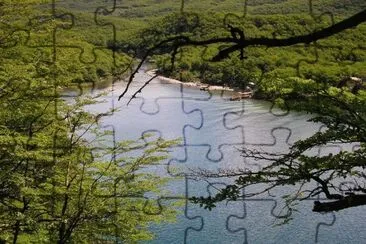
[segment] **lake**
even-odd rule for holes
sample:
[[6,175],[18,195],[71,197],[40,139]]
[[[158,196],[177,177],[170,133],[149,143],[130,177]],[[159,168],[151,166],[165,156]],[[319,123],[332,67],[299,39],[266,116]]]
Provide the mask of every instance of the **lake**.
[[[307,137],[323,128],[319,125],[308,122],[309,115],[292,112],[288,113],[272,107],[268,102],[249,99],[242,101],[229,101],[230,92],[217,92],[212,94],[195,88],[183,87],[178,84],[162,84],[157,78],[148,86],[127,106],[128,97],[117,102],[118,96],[124,88],[125,83],[116,83],[111,87],[104,89],[106,93],[103,98],[106,102],[90,107],[92,111],[104,112],[113,107],[120,110],[104,118],[102,122],[105,127],[115,131],[116,140],[136,139],[146,133],[152,134],[152,138],[181,139],[181,143],[171,150],[170,158],[161,165],[147,169],[163,176],[168,176],[174,179],[165,187],[166,195],[160,196],[148,196],[163,204],[168,204],[178,199],[194,196],[207,196],[215,193],[216,189],[230,183],[233,179],[210,179],[206,182],[186,177],[193,171],[200,169],[208,170],[223,169],[227,170],[261,168],[261,163],[246,159],[241,156],[239,149],[244,147],[273,152],[283,152],[298,139]],[[283,209],[284,201],[280,196],[295,191],[290,186],[257,197],[245,199],[240,201],[219,203],[213,210],[209,211],[189,202],[183,204],[176,222],[157,224],[150,226],[157,238],[147,243],[325,243],[366,243],[366,233],[363,228],[366,222],[364,217],[365,207],[350,208],[336,213],[321,214],[312,212],[314,199],[300,202],[296,212],[291,213],[292,220],[288,224],[276,226],[288,212]],[[150,77],[143,72],[137,75],[129,94],[136,90]],[[317,149],[315,153],[319,155],[337,152],[342,149],[338,144]]]

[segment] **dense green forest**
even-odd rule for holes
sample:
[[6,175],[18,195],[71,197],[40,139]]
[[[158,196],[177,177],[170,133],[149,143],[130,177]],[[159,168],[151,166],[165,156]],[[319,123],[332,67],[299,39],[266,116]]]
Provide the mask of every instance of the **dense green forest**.
[[[64,89],[92,84],[96,85],[123,78],[143,56],[148,56],[148,62],[157,67],[160,73],[185,81],[200,81],[210,84],[223,85],[242,89],[252,82],[258,95],[270,99],[280,98],[284,101],[303,95],[304,101],[293,102],[294,108],[316,113],[327,107],[325,103],[317,103],[313,95],[319,91],[318,83],[327,84],[330,93],[328,109],[324,110],[325,116],[316,119],[332,129],[328,134],[320,134],[298,145],[292,157],[300,157],[304,150],[320,143],[341,139],[348,142],[364,142],[364,121],[359,114],[364,115],[365,92],[361,91],[359,96],[349,91],[335,88],[344,77],[366,77],[366,24],[314,43],[278,48],[268,48],[260,46],[248,47],[217,62],[210,61],[225,45],[215,45],[195,47],[189,46],[174,50],[171,45],[155,46],[165,39],[183,35],[198,40],[222,37],[248,38],[261,37],[283,38],[310,33],[344,19],[366,7],[364,0],[342,1],[316,1],[312,7],[300,0],[255,0],[245,3],[233,0],[197,1],[139,0],[114,1],[58,1],[52,6],[50,2],[37,0],[17,1],[6,0],[0,6],[1,13],[0,66],[1,101],[0,124],[0,187],[0,242],[25,243],[62,243],[121,242],[132,243],[153,238],[152,234],[147,230],[150,223],[174,219],[175,211],[169,207],[164,207],[159,214],[145,214],[158,210],[143,197],[146,192],[158,192],[167,181],[152,174],[140,173],[140,169],[166,159],[169,147],[178,142],[141,138],[137,141],[121,141],[112,146],[111,132],[98,127],[100,118],[106,114],[93,114],[85,111],[84,107],[96,103],[96,97],[88,96],[75,98],[75,103],[68,104],[62,95]],[[360,167],[359,160],[364,158],[364,147],[352,154],[344,154],[326,158],[303,158],[305,166],[285,171],[286,175],[293,175],[285,184],[291,184],[297,180],[309,180],[311,172],[325,165],[339,173],[334,176],[353,174],[352,167]],[[237,197],[237,188],[232,187],[212,201],[194,199],[209,205],[216,201]],[[272,171],[259,177],[246,178],[237,184],[248,182],[262,183],[275,175]],[[341,110],[338,103],[331,99],[337,96],[347,109]],[[85,134],[92,138],[92,143],[84,138]],[[344,162],[348,162],[348,168],[344,169]],[[329,164],[333,159],[335,166]]]
[[[153,57],[150,61],[154,62],[162,74],[176,78],[183,81],[202,81],[209,84],[229,86],[240,89],[245,88],[250,82],[257,85],[257,95],[273,96],[270,94],[274,89],[270,86],[290,83],[294,77],[319,81],[328,81],[335,85],[344,78],[354,76],[362,78],[366,76],[364,69],[365,63],[365,41],[366,25],[361,25],[355,30],[349,30],[320,41],[306,45],[302,44],[290,47],[268,48],[262,46],[245,48],[242,53],[238,52],[221,62],[209,62],[220,49],[225,49],[225,45],[210,45],[210,47],[183,47],[178,49],[173,69],[171,59],[172,50],[167,46],[156,49]],[[225,12],[225,6],[235,8],[234,4],[230,5],[228,1],[223,1],[221,10],[216,12],[214,7],[199,12],[200,6],[189,2],[185,9],[189,9],[191,3],[193,11],[179,12],[170,14],[154,20],[150,27],[136,33],[136,39],[142,36],[141,42],[121,40],[117,45],[123,51],[128,52],[132,50],[142,50],[152,48],[162,40],[179,36],[187,36],[194,40],[207,40],[211,38],[231,37],[233,28],[242,32],[243,38],[257,38],[262,37],[282,39],[298,35],[304,35],[328,26],[349,16],[365,5],[361,1],[348,4],[347,7],[335,1],[330,1],[319,5],[314,4],[313,9],[309,12],[309,5],[292,1],[283,1],[279,4],[272,1],[248,1],[246,16],[239,12],[234,14]],[[282,10],[281,14],[276,13],[277,8]],[[286,7],[292,10],[287,11]],[[263,7],[268,11],[263,11]]]
[[[245,38],[266,37],[282,38],[309,33],[317,29],[331,25],[333,21],[339,21],[355,13],[366,6],[364,1],[334,1],[336,0],[305,2],[297,0],[287,1],[262,0],[254,1],[231,1],[178,1],[174,2],[161,0],[162,1],[117,1],[114,9],[112,1],[61,1],[57,3],[57,7],[66,12],[71,11],[75,17],[75,26],[70,32],[77,31],[84,39],[98,46],[107,47],[120,53],[126,53],[133,57],[141,57],[148,47],[152,47],[162,40],[179,35],[186,35],[196,40],[200,40],[216,37],[231,37],[229,25],[242,30]],[[158,50],[158,54],[151,59],[163,74],[186,81],[199,80],[209,84],[217,84],[243,88],[250,82],[258,84],[259,90],[267,90],[261,86],[263,80],[273,80],[272,77],[284,78],[293,77],[321,79],[326,79],[332,82],[337,82],[343,77],[350,76],[365,77],[365,72],[362,68],[365,64],[364,48],[366,27],[362,25],[355,31],[345,31],[340,34],[314,44],[283,48],[250,47],[245,49],[245,57],[241,59],[238,55],[217,63],[208,62],[219,46],[207,48],[182,48],[177,58],[174,71],[171,68],[170,56],[172,49]],[[97,27],[94,18],[95,11],[98,7],[102,7],[111,12],[100,13],[102,23],[108,23],[113,24],[116,32],[116,38],[112,39],[112,31],[110,26]],[[93,70],[86,78],[86,80],[96,80],[96,70]],[[110,73],[108,69],[99,70],[101,74]]]
[[[136,58],[141,58],[147,50],[165,39],[181,35],[197,40],[203,40],[215,37],[231,37],[231,27],[241,30],[245,38],[270,37],[281,39],[297,35],[307,34],[348,17],[365,7],[365,1],[309,1],[305,3],[297,0],[285,1],[260,0],[256,1],[175,1],[117,1],[114,9],[112,1],[80,1],[76,2],[60,1],[57,6],[65,11],[72,11],[76,17],[76,25],[84,29],[77,32],[85,39],[94,44],[109,48]],[[249,83],[256,83],[257,95],[272,96],[274,82],[283,84],[290,83],[294,77],[306,79],[325,80],[335,84],[346,77],[354,76],[362,78],[366,76],[364,69],[365,61],[365,25],[360,25],[357,30],[347,31],[318,42],[307,45],[299,45],[283,48],[247,47],[242,54],[238,53],[220,62],[213,63],[208,61],[224,46],[216,46],[193,48],[180,48],[172,70],[171,47],[163,47],[157,50],[149,61],[155,64],[161,74],[185,81],[201,81],[208,84],[229,86],[240,89],[246,88]],[[112,23],[116,31],[116,39],[111,38],[111,29],[95,26],[94,12],[100,6],[111,12],[100,14],[103,23]],[[95,70],[86,79],[96,79]],[[105,67],[101,74],[109,73]]]
[[101,47],[111,36],[86,36],[99,28],[92,29],[89,14],[82,15],[77,19],[83,21],[73,27],[70,23],[71,15],[60,15],[57,19],[45,2],[33,0],[19,2],[6,1],[1,4],[1,24],[0,85],[1,89],[0,136],[0,243],[51,243],[134,242],[151,239],[152,235],[147,229],[150,223],[173,220],[176,212],[171,208],[158,206],[145,198],[145,193],[158,192],[168,180],[146,172],[142,173],[141,168],[157,164],[166,158],[168,148],[176,142],[151,139],[149,134],[132,141],[113,141],[113,130],[100,127],[101,118],[113,112],[113,108],[100,114],[87,112],[85,107],[96,104],[101,94],[75,96],[72,103],[64,95],[64,91],[79,85],[78,92],[84,83],[99,83],[120,74],[130,64],[130,59],[122,53],[113,56],[111,50]]

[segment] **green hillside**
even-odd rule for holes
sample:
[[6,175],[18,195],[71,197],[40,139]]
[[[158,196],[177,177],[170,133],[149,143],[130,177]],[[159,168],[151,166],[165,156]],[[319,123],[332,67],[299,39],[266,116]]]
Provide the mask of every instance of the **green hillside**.
[[[77,36],[82,40],[104,48],[117,50],[121,54],[140,57],[149,48],[166,38],[178,35],[186,35],[196,40],[202,40],[214,37],[230,37],[230,31],[226,25],[230,24],[242,30],[246,38],[266,37],[271,38],[285,38],[297,35],[302,35],[331,25],[333,20],[337,22],[358,12],[366,7],[366,2],[362,0],[342,1],[331,0],[321,1],[286,0],[257,0],[247,1],[246,11],[247,15],[243,18],[245,6],[244,1],[222,0],[184,1],[183,5],[181,1],[156,0],[139,0],[117,1],[115,10],[112,0],[77,1],[63,0],[56,3],[57,12],[72,13],[75,19],[75,26],[68,31],[64,31],[62,35]],[[218,63],[207,62],[218,50],[219,46],[212,45],[209,49],[197,48],[188,48],[182,49],[174,71],[171,71],[170,58],[171,49],[167,47],[157,51],[150,61],[154,62],[163,74],[187,81],[199,80],[211,84],[218,84],[244,88],[249,82],[260,83],[265,79],[297,77],[303,78],[322,79],[335,83],[344,76],[365,76],[364,66],[366,61],[365,49],[366,37],[366,30],[365,25],[361,25],[357,30],[345,32],[319,42],[317,48],[311,45],[307,47],[302,45],[295,47],[265,49],[261,47],[254,47],[246,48],[245,53],[246,57],[243,61],[238,59],[239,53],[234,54],[228,59]],[[114,39],[111,23],[115,29],[116,35]],[[181,10],[183,6],[184,11],[182,16]],[[98,14],[94,14],[98,8]]]
[[[113,15],[128,18],[141,18],[156,17],[167,14],[170,14],[175,11],[180,11],[182,5],[181,1],[161,0],[128,0],[124,1],[117,1],[117,8]],[[260,15],[273,14],[296,14],[309,12],[309,1],[299,0],[247,0],[248,14]],[[213,12],[230,12],[239,13],[244,10],[245,1],[229,0],[204,0],[198,1],[184,0],[184,10],[188,11]],[[358,11],[366,6],[366,2],[362,0],[352,0],[348,1],[344,0],[325,0],[323,1],[313,1],[313,10],[314,14],[318,14],[328,12],[338,15],[351,14]],[[112,7],[114,0],[94,0],[90,1],[84,0],[80,1],[62,0],[57,2],[57,6],[65,7],[74,10],[78,10],[92,12],[99,6]]]

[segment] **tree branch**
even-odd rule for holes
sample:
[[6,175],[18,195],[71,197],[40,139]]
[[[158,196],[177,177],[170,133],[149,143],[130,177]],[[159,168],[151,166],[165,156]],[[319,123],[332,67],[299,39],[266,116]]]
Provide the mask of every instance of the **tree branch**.
[[[250,46],[282,47],[291,46],[298,44],[308,44],[337,34],[347,29],[353,28],[366,21],[366,9],[338,23],[306,35],[294,36],[286,39],[264,38],[266,37],[260,38],[239,39],[232,37],[227,37],[215,38],[204,40],[193,40],[186,36],[176,36],[162,41],[148,50],[133,72],[129,79],[127,86],[118,99],[119,100],[126,94],[129,87],[132,82],[135,75],[149,56],[153,55],[156,50],[165,46],[171,48],[170,50],[176,50],[181,47],[188,46],[205,46],[215,44],[229,43],[233,45],[220,51],[217,55],[213,57],[211,61],[219,61],[229,57],[229,55],[234,52]],[[142,88],[146,86],[150,82],[147,82]]]
[[285,39],[261,38],[257,38],[249,39],[245,40],[241,39],[238,40],[238,44],[222,50],[211,60],[214,61],[219,61],[223,59],[228,57],[229,54],[237,50],[250,46],[255,46],[262,45],[268,47],[278,47],[291,46],[297,44],[303,43],[308,44],[331,36],[339,33],[347,29],[353,28],[366,21],[366,10],[364,10],[354,15],[349,18],[342,21],[329,27],[323,29],[306,35],[296,36]]
[[347,196],[342,199],[336,201],[328,202],[324,202],[322,203],[318,201],[315,201],[314,204],[313,211],[316,212],[326,212],[337,211],[348,208],[353,207],[364,205],[366,205],[366,194],[362,194],[358,195],[353,195]]

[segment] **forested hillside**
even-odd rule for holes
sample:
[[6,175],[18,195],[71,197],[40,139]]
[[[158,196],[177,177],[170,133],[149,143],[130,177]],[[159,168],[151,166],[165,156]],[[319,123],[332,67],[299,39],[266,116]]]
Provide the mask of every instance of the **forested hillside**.
[[[262,37],[282,39],[298,35],[304,35],[329,26],[350,16],[366,6],[364,1],[318,1],[313,3],[300,1],[247,1],[247,6],[233,1],[203,1],[197,2],[185,1],[183,5],[176,4],[168,10],[164,7],[167,1],[139,4],[135,2],[132,6],[125,2],[112,14],[142,22],[143,29],[137,28],[130,29],[129,38],[121,38],[117,40],[116,47],[120,52],[133,53],[139,57],[145,52],[161,41],[177,36],[186,36],[194,40],[206,40],[212,38],[231,37],[234,29],[238,38],[252,39]],[[246,87],[248,83],[255,83],[259,91],[257,95],[274,89],[271,85],[287,83],[284,79],[302,78],[326,81],[335,84],[345,77],[353,76],[364,77],[365,53],[365,25],[360,25],[357,30],[347,31],[321,41],[307,45],[299,45],[283,48],[249,47],[241,52],[237,52],[228,59],[214,63],[208,61],[224,46],[212,45],[208,48],[183,48],[179,49],[173,70],[171,64],[171,55],[173,50],[168,45],[154,50],[156,56],[151,60],[155,62],[161,73],[184,81],[192,81],[199,80],[209,84],[224,85],[240,88]],[[146,27],[146,19],[151,24]],[[184,6],[184,12],[179,11]],[[241,31],[243,37],[239,37]]]
[[[366,3],[361,0],[334,0],[314,1],[292,0],[239,0],[206,0],[198,1],[186,0],[183,4],[186,11],[201,11],[241,13],[246,2],[249,14],[276,14],[303,13],[309,11],[309,2],[313,2],[313,10],[318,13],[329,12],[336,14],[354,13],[366,6]],[[182,5],[182,1],[158,0],[128,0],[126,1],[116,0],[117,8],[113,15],[124,17],[133,18],[144,18],[168,14],[181,9]],[[69,9],[94,12],[96,8],[101,6],[112,7],[114,0],[83,0],[79,1],[61,0],[56,4]]]
[[[76,27],[80,26],[80,31],[74,27],[72,33],[77,32],[86,40],[100,46],[107,46],[111,49],[139,58],[148,47],[152,47],[165,38],[181,35],[187,35],[196,40],[202,40],[214,37],[227,37],[231,35],[229,26],[241,29],[246,38],[266,37],[283,38],[309,33],[350,16],[366,6],[365,0],[344,1],[329,0],[325,1],[277,0],[221,1],[169,1],[165,0],[155,1],[116,1],[115,10],[113,7],[114,1],[72,1],[65,0],[57,2],[56,7],[63,11],[73,13],[76,19],[75,23]],[[363,69],[365,59],[364,48],[366,27],[362,25],[355,31],[343,33],[315,44],[277,49],[267,49],[260,47],[247,48],[243,58],[233,56],[229,59],[215,64],[206,61],[215,53],[214,49],[191,48],[180,51],[180,55],[176,63],[176,69],[172,72],[169,62],[171,49],[159,50],[159,54],[168,54],[155,56],[154,60],[162,73],[186,81],[200,80],[207,83],[244,87],[250,82],[257,83],[265,78],[274,76],[282,78],[295,76],[305,78],[325,79],[336,82],[343,76],[365,76]],[[98,7],[102,7],[111,12],[97,14],[104,23],[112,23],[116,29],[116,37],[114,41],[111,28],[99,28],[94,21],[94,12]]]

